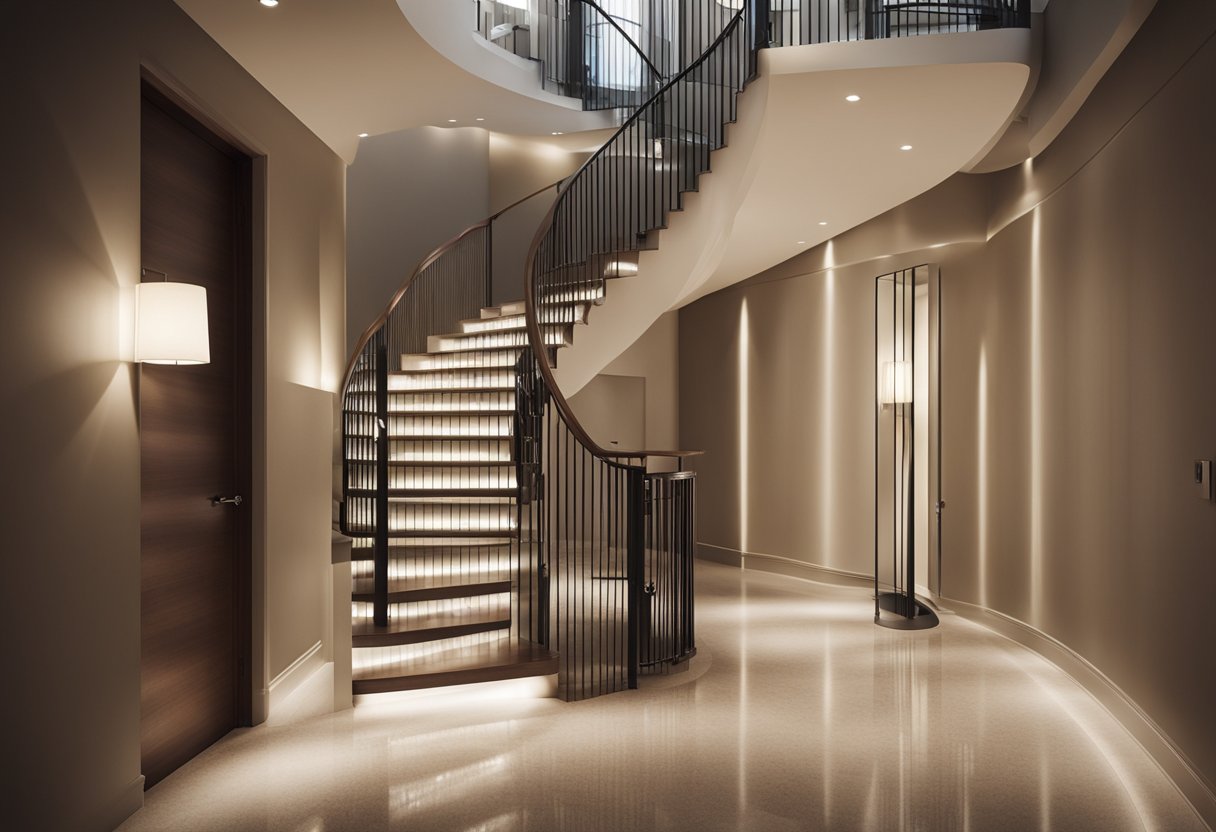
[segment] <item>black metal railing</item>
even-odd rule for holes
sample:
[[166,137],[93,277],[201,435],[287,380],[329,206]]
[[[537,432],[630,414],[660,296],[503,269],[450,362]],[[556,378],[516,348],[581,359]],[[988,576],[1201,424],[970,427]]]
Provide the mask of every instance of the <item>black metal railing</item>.
[[[511,417],[510,385],[501,383],[513,370],[512,366],[485,367],[486,354],[498,347],[470,338],[468,349],[428,358],[428,338],[456,331],[460,320],[478,317],[481,307],[490,306],[494,279],[494,227],[509,211],[557,187],[558,182],[531,194],[463,232],[430,253],[405,280],[379,318],[361,336],[348,363],[342,386],[342,531],[356,540],[362,568],[369,559],[373,622],[380,627],[388,623],[391,542],[409,536],[489,533],[503,530],[502,516],[511,510],[428,502],[430,493],[462,488],[457,476],[476,483],[480,491],[509,492],[514,482],[501,469],[510,462],[508,423]],[[434,575],[485,555],[472,543],[466,547],[448,547],[444,566],[419,560],[413,565],[422,573]],[[429,377],[444,383],[444,416],[429,415],[425,402]],[[393,377],[403,368],[403,356],[415,356],[434,363],[411,368],[430,375],[417,380]],[[486,399],[504,415],[485,414]],[[459,472],[450,465],[465,461]],[[480,429],[469,435],[469,425]]]
[[652,97],[661,83],[664,74],[638,42],[645,35],[642,26],[637,22],[608,14],[597,4],[588,0],[541,0],[538,24],[543,87],[559,94],[580,99],[584,110],[634,109]]
[[521,491],[520,528],[529,530],[520,560],[529,562],[528,602],[528,618],[520,627],[562,654],[559,684],[566,698],[581,698],[636,686],[639,674],[662,672],[694,654],[692,562],[695,480],[692,472],[650,473],[647,465],[665,458],[679,462],[696,452],[604,449],[587,434],[556,384],[542,332],[569,318],[571,306],[601,303],[610,279],[631,273],[650,232],[662,226],[709,166],[710,153],[724,144],[726,126],[736,118],[736,98],[756,70],[755,52],[768,28],[745,2],[729,16],[703,53],[663,85],[563,187],[530,250],[525,278],[529,346],[517,366],[517,422]]
[[520,57],[533,58],[532,51],[531,22],[526,2],[522,5],[501,0],[474,0],[476,30],[486,40]]
[[666,672],[696,654],[693,622],[694,476],[693,472],[647,473],[648,458],[689,453],[634,451],[604,452],[556,402],[530,347],[517,362],[515,443],[519,488],[518,523],[520,529],[518,627],[520,634],[559,653],[559,696],[572,701],[636,687],[639,675]]
[[663,673],[687,660],[696,653],[694,619],[695,479],[691,471],[646,474],[646,539],[640,619],[640,671]]
[[1028,28],[1030,24],[1030,0],[771,0],[769,14],[769,41],[772,46],[785,46],[950,33],[1006,28]]

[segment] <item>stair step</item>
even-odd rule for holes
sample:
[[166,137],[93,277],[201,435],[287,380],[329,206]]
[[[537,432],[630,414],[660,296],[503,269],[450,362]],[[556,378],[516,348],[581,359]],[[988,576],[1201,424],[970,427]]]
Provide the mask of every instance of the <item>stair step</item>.
[[522,314],[526,311],[526,302],[523,300],[517,300],[497,306],[498,315],[502,316]]
[[413,373],[445,370],[500,368],[504,367],[513,368],[518,361],[522,350],[522,345],[475,350],[468,350],[418,354],[401,354],[400,359],[400,371]]
[[[424,536],[406,537],[390,537],[389,554],[390,563],[394,561],[404,562],[427,557],[465,558],[475,556],[479,558],[498,558],[509,555],[515,542],[515,536],[466,535],[460,536],[428,537]],[[372,561],[373,555],[370,532],[367,537],[357,539],[352,549],[352,562]]]
[[425,391],[448,392],[484,392],[515,391],[515,374],[512,368],[500,368],[498,369],[447,369],[427,371],[405,371],[393,372],[388,375],[389,391],[414,392]]
[[448,613],[390,621],[387,626],[378,626],[369,618],[361,618],[352,623],[352,643],[354,647],[377,647],[414,644],[506,629],[510,628],[509,607],[502,610],[478,611],[471,614],[457,613]]
[[[482,350],[507,349],[519,349],[529,344],[529,338],[525,320],[522,316],[518,316],[519,324],[488,332],[461,332],[429,336],[428,341],[428,352],[447,354],[459,353]],[[572,324],[556,324],[543,327],[545,342],[548,347],[557,348],[571,346]]]
[[448,651],[417,658],[357,669],[354,674],[353,691],[358,695],[410,690],[556,674],[559,661],[557,654],[531,642],[502,639],[496,642]]
[[390,461],[395,462],[430,465],[452,462],[468,465],[485,465],[511,461],[511,439],[506,437],[477,439],[471,438],[450,438],[428,437],[421,439],[410,439],[393,436],[390,440]]
[[[439,413],[391,414],[388,421],[389,440],[406,441],[418,441],[434,439],[451,440],[475,439],[498,440],[508,439],[513,435],[514,423],[514,411],[505,413],[493,412],[484,414],[464,413],[443,414]],[[367,426],[359,425],[360,430],[348,429],[345,435],[351,439],[374,439],[375,435]]]
[[[446,583],[433,580],[416,580],[396,579],[389,582],[389,603],[409,603],[414,602],[464,598],[511,592],[511,580],[492,581],[469,583]],[[353,579],[352,600],[358,602],[374,602],[374,579],[370,576]]]
[[[448,466],[404,465],[395,464],[390,467],[387,481],[390,492],[415,491],[421,496],[450,493],[458,495],[484,491],[513,495],[517,487],[516,471],[514,466],[509,464]],[[375,472],[369,472],[363,468],[355,468],[349,472],[348,482],[350,493],[357,496],[374,496],[377,484]]]
[[[458,322],[462,334],[485,333],[526,327],[525,309],[521,301],[518,310],[497,317],[465,319]],[[546,325],[571,325],[585,323],[589,305],[585,303],[558,303],[545,305],[549,307],[545,311]]]
[[[405,392],[390,392],[388,396],[388,409],[390,413],[481,413],[512,412],[514,408],[514,389],[510,391],[474,392],[454,391],[421,393]],[[344,405],[348,413],[366,414],[375,412],[375,393],[348,393]]]

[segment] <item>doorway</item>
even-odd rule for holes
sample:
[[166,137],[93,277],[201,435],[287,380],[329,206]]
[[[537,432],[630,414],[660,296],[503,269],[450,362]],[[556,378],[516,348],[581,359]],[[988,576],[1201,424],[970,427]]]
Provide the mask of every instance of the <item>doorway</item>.
[[[141,253],[144,281],[167,280],[202,285],[207,291],[211,362],[193,366],[140,365],[139,390],[141,467],[141,766],[149,788],[235,727],[251,723],[251,528],[249,499],[252,480],[251,314],[252,160],[224,141],[145,81],[141,91]],[[212,502],[240,495],[240,502]]]

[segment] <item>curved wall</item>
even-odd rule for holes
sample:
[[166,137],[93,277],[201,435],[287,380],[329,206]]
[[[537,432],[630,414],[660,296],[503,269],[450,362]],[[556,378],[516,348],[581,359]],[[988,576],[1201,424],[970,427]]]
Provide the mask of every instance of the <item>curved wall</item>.
[[[869,572],[872,555],[871,419],[872,277],[921,262],[940,263],[943,295],[943,595],[1021,622],[1069,649],[1079,665],[1123,692],[1130,711],[1163,736],[1156,754],[1211,823],[1216,765],[1216,724],[1209,707],[1216,671],[1210,656],[1216,625],[1193,588],[1216,586],[1216,503],[1195,499],[1190,461],[1216,455],[1211,413],[1216,412],[1216,353],[1210,344],[1216,285],[1211,279],[1210,200],[1216,189],[1216,113],[1203,105],[1216,72],[1216,8],[1194,0],[1163,0],[1072,123],[1046,152],[1020,168],[986,176],[958,176],[937,190],[758,277],[695,303],[681,311],[681,444],[710,450],[697,464],[700,479],[699,540],[736,559],[738,550],[780,555],[794,562],[757,563],[813,577],[805,566]],[[748,442],[740,443],[740,369],[747,366]],[[741,339],[751,355],[740,365]]]

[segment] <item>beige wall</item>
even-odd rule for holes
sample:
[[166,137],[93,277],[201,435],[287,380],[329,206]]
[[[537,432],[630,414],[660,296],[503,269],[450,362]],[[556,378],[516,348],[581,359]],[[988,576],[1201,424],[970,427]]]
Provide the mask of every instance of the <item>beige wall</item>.
[[[527,195],[572,173],[587,154],[566,150],[555,142],[494,133],[477,127],[445,128],[427,126],[365,138],[348,173],[348,351],[370,323],[380,315],[391,296],[425,256],[460,232]],[[552,194],[542,194],[504,215],[493,225],[494,269],[493,303],[523,299],[522,264],[539,224],[552,202]]]
[[[1216,504],[1194,498],[1190,460],[1216,456],[1211,414],[1216,413],[1216,356],[1211,339],[1216,284],[1211,280],[1211,194],[1216,192],[1216,112],[1205,105],[1216,70],[1216,9],[1195,0],[1163,1],[1070,126],[1032,165],[984,177],[961,177],[942,185],[974,208],[974,188],[991,199],[991,213],[980,212],[994,235],[977,234],[974,210],[916,218],[916,203],[905,206],[750,281],[681,310],[681,440],[712,451],[699,466],[699,539],[717,546],[777,554],[824,567],[861,568],[870,555],[872,427],[872,277],[928,260],[941,264],[943,298],[943,594],[1017,618],[1059,640],[1109,676],[1174,741],[1209,785],[1216,780],[1216,724],[1209,709],[1216,668],[1208,656],[1216,631],[1204,594],[1216,581]],[[740,477],[738,350],[744,301],[749,321],[749,474]],[[824,484],[835,485],[836,514],[828,515]],[[919,208],[942,207],[943,192],[922,197]],[[835,435],[851,419],[860,420],[860,436]],[[840,310],[832,322],[822,315],[829,296]],[[907,230],[936,224],[937,240]],[[856,328],[845,342],[835,333]]]
[[[641,338],[608,365],[602,373],[570,399],[570,405],[592,438],[603,447],[608,448],[613,440],[624,442],[616,425],[642,425],[640,444],[649,450],[679,450],[679,313],[671,312],[660,317]],[[642,381],[643,395],[614,395],[615,386],[622,377]],[[651,460],[651,470],[666,470],[669,466],[663,460]],[[581,328],[575,327],[574,338],[578,339]],[[635,435],[639,432],[632,428],[629,435]],[[560,366],[561,351],[557,358]]]
[[[322,612],[328,553],[329,445],[311,441],[332,419],[332,394],[343,356],[344,171],[342,162],[253,81],[169,0],[123,0],[105,4],[27,4],[11,9],[0,36],[6,170],[0,273],[0,320],[4,430],[2,465],[10,477],[2,508],[6,574],[1,611],[5,650],[5,824],[19,829],[106,830],[117,824],[141,799],[139,740],[139,460],[136,375],[130,360],[130,298],[140,267],[139,210],[140,67],[143,63],[264,159],[265,213],[255,228],[265,241],[265,259],[254,265],[262,320],[254,362],[264,376],[255,429],[263,450],[250,503],[258,529],[256,589],[262,632],[255,647],[255,686],[261,689],[328,629]],[[304,406],[290,391],[308,389]]]
[[[489,199],[491,212],[498,212],[520,199],[573,173],[589,154],[567,150],[554,142],[491,132],[489,140]],[[501,303],[524,299],[523,273],[526,256],[541,223],[557,194],[555,190],[537,196],[503,215],[494,225],[494,303]]]
[[393,294],[429,252],[490,214],[488,132],[479,128],[444,128],[426,126],[361,139],[358,155],[348,171],[349,236],[347,254],[347,354],[364,331],[382,312]]

